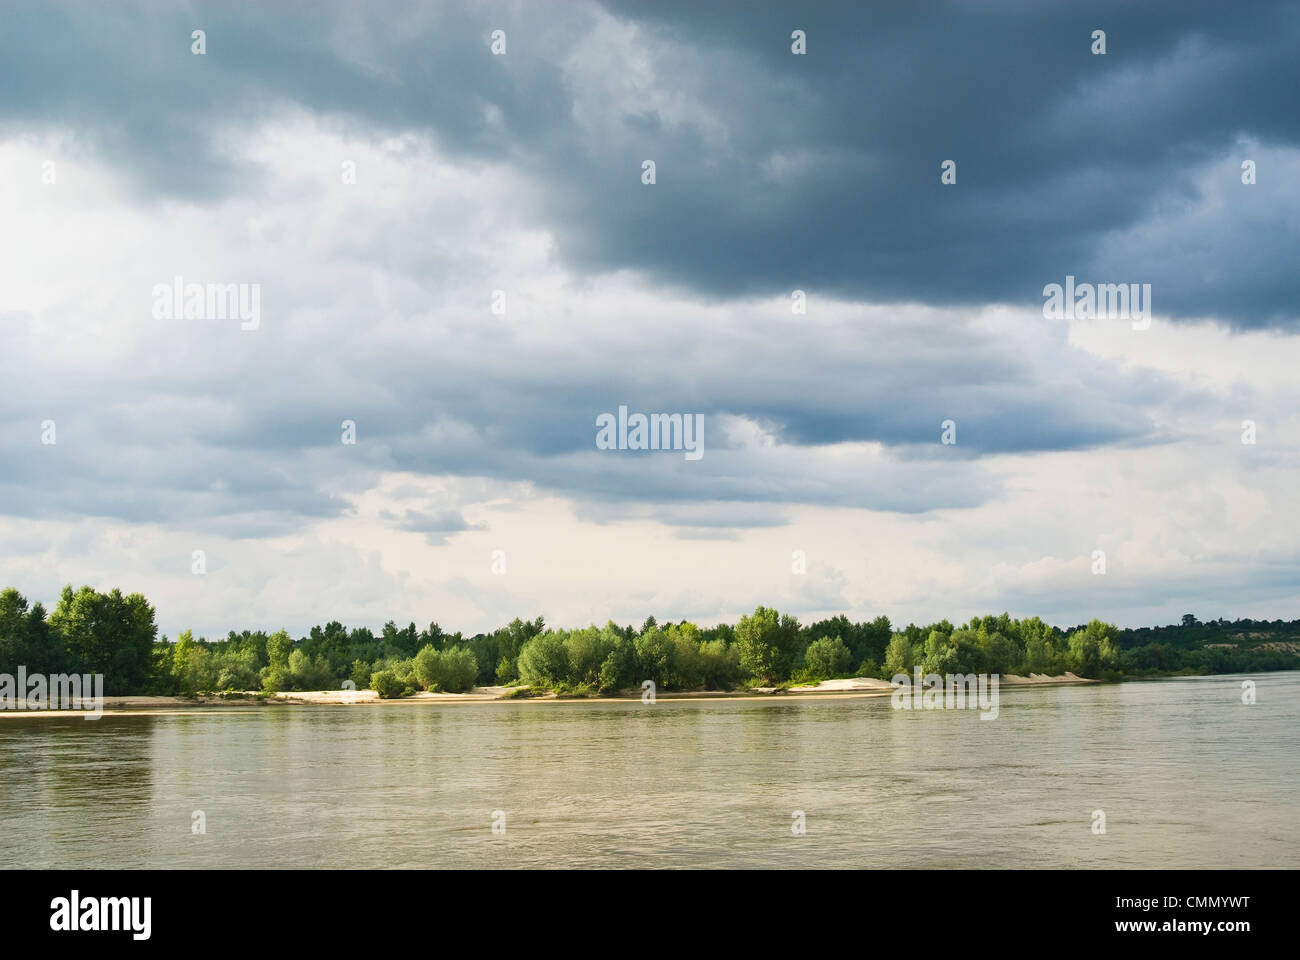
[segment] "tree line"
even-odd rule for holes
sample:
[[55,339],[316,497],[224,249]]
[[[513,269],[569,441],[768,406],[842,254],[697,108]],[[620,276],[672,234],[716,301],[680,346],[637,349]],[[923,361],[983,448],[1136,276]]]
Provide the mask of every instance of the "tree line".
[[331,621],[294,640],[287,631],[232,630],[223,639],[196,638],[186,629],[173,642],[157,636],[154,609],[142,595],[67,586],[52,613],[12,588],[0,592],[0,673],[14,674],[20,664],[30,673],[103,673],[106,694],[192,695],[211,692],[322,690],[355,686],[392,699],[422,690],[462,692],[481,685],[516,685],[581,694],[637,688],[647,679],[663,690],[732,689],[749,686],[777,686],[856,676],[889,679],[899,673],[1074,673],[1082,677],[1105,679],[1172,673],[1219,673],[1296,669],[1300,661],[1282,642],[1300,636],[1300,621],[1199,621],[1189,613],[1176,626],[1123,630],[1097,619],[1066,631],[1036,618],[1014,619],[1007,614],[895,629],[887,616],[857,623],[842,615],[802,625],[795,617],[761,606],[735,623],[702,628],[688,621],[660,623],[651,615],[638,627],[613,623],[576,629],[549,629],[541,616],[529,622],[518,618],[488,634],[447,633],[434,621],[424,629],[387,622],[379,633]]

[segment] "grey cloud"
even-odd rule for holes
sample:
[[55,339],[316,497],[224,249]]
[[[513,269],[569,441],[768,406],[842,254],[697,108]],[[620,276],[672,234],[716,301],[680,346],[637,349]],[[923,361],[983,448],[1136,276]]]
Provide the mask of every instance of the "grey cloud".
[[[598,510],[633,502],[655,503],[681,531],[706,529],[678,509],[696,500],[740,504],[735,529],[767,523],[780,504],[809,503],[908,512],[977,505],[998,493],[1002,479],[978,461],[989,456],[1172,441],[1150,412],[1163,404],[1209,404],[1197,391],[1086,357],[1031,311],[1022,330],[974,331],[953,314],[912,311],[915,303],[1040,302],[1042,284],[1094,268],[1157,281],[1161,309],[1240,322],[1289,323],[1294,188],[1262,174],[1256,193],[1197,216],[1195,203],[1230,174],[1240,136],[1257,136],[1275,165],[1289,162],[1298,122],[1284,100],[1297,24],[1295,4],[1262,5],[1248,17],[1205,4],[1077,9],[1004,4],[979,17],[967,7],[819,5],[797,15],[811,39],[808,58],[790,56],[788,7],[662,5],[609,9],[641,27],[654,76],[643,104],[605,95],[626,69],[600,9],[430,6],[299,12],[219,5],[110,13],[77,5],[16,9],[0,41],[0,130],[11,133],[72,124],[137,185],[139,208],[163,217],[162,203],[250,193],[283,220],[317,198],[294,174],[241,167],[223,124],[278,118],[289,104],[372,133],[427,131],[457,164],[507,163],[531,190],[482,200],[555,236],[554,265],[581,286],[602,272],[627,268],[653,292],[731,311],[722,324],[595,315],[524,292],[513,301],[548,338],[468,310],[508,265],[462,241],[462,225],[413,199],[399,217],[313,242],[294,273],[292,241],[262,241],[275,261],[265,326],[249,341],[237,332],[178,327],[137,346],[149,366],[70,370],[48,355],[38,329],[81,320],[79,303],[37,321],[4,313],[8,390],[0,396],[0,510],[23,516],[115,516],[263,535],[341,512],[384,471],[500,477],[570,494]],[[702,412],[708,426],[704,461],[594,451],[594,417],[625,402],[636,410]],[[787,298],[795,285],[810,290],[813,316],[780,324],[741,293]],[[370,331],[376,276],[405,282],[383,309],[411,320],[407,329]],[[882,443],[883,458],[832,461],[821,448],[845,442]],[[860,298],[900,299],[907,324],[854,310]],[[762,424],[774,446],[756,448],[723,427],[733,417]],[[1088,56],[1086,34],[1103,19],[1111,37],[1107,58]],[[36,424],[53,414],[61,426],[57,451],[38,446]],[[643,188],[636,174],[647,151],[660,161],[660,183]],[[487,54],[487,32],[501,25],[511,36],[507,58]],[[959,186],[938,185],[938,159],[959,159]],[[208,56],[189,55],[189,29],[208,30]],[[957,447],[938,444],[941,421],[958,421]],[[358,422],[356,447],[337,442],[342,419]],[[454,533],[437,512],[426,534]],[[1199,80],[1198,62],[1213,63],[1215,83]],[[286,314],[311,307],[312,321],[287,322]],[[150,275],[172,276],[172,263],[148,264]]]
[[[518,163],[544,189],[538,212],[559,237],[558,255],[575,271],[594,273],[629,268],[708,297],[768,294],[798,286],[845,297],[950,304],[1039,302],[1043,284],[1091,268],[1110,270],[1108,238],[1159,220],[1169,205],[1211,203],[1199,174],[1245,136],[1295,151],[1300,133],[1291,93],[1300,83],[1300,6],[1280,0],[1242,10],[1207,2],[1067,4],[819,4],[795,10],[784,4],[606,4],[619,22],[638,25],[653,75],[648,88],[619,98],[624,64],[595,6],[431,5],[304,11],[213,4],[113,12],[76,5],[13,9],[0,45],[0,123],[10,129],[39,124],[73,124],[149,193],[204,197],[258,189],[263,177],[234,165],[213,129],[232,119],[251,125],[287,102],[379,131],[428,130],[453,156]],[[1201,283],[1207,260],[1193,238],[1166,228],[1133,248],[1121,278],[1158,281],[1160,309],[1176,317],[1218,316],[1238,326],[1294,326],[1300,316],[1289,259],[1214,248],[1230,260],[1226,283]],[[1235,200],[1218,215],[1229,231],[1248,231],[1257,249],[1295,249],[1294,194],[1266,170],[1253,190],[1264,212],[1249,212]],[[187,35],[198,24],[208,31],[209,54],[191,57]],[[790,55],[788,34],[796,24],[809,34],[808,56]],[[497,26],[508,31],[507,57],[487,53],[488,33]],[[640,162],[650,156],[660,165],[655,188],[640,185]],[[1091,56],[1089,34],[1100,25],[1108,31],[1108,54]],[[958,161],[958,186],[939,185],[939,162]]]
[[380,516],[382,520],[404,531],[424,533],[430,545],[439,545],[446,542],[448,535],[465,531],[486,529],[483,524],[470,524],[459,511],[451,510],[428,512],[412,509],[399,514],[386,510],[381,511]]

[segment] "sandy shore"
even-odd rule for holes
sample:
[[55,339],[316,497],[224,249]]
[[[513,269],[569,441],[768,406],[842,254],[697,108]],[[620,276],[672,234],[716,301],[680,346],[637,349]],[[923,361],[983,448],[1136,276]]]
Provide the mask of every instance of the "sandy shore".
[[[151,715],[186,715],[217,709],[246,711],[284,706],[377,706],[444,705],[495,702],[530,703],[602,703],[635,701],[641,698],[641,690],[629,690],[606,696],[576,697],[547,693],[528,696],[511,695],[516,688],[486,685],[461,694],[419,692],[408,698],[381,700],[373,690],[285,691],[269,698],[251,694],[247,698],[138,696],[105,697],[103,714],[114,716]],[[872,678],[848,678],[789,688],[760,687],[738,691],[658,692],[656,701],[696,701],[729,699],[764,700],[855,698],[889,695],[893,688],[889,681]],[[1033,686],[1098,683],[1067,672],[1056,676],[1040,674],[1000,676],[1000,684],[1008,686]],[[0,710],[0,720],[9,717],[83,717],[84,711],[36,711]]]
[[1028,677],[1024,677],[1011,674],[1005,675],[1000,678],[1000,684],[1005,685],[1045,685],[1068,684],[1089,684],[1102,682],[1095,679],[1077,677],[1071,671],[1060,675],[1052,676],[1031,673]]
[[[851,678],[822,681],[815,685],[798,686],[789,688],[790,693],[799,694],[825,692],[882,691],[890,691],[894,688],[889,681],[872,678]],[[765,692],[774,688],[756,688]]]
[[[113,696],[104,698],[102,715],[121,716],[148,715],[187,715],[208,712],[213,709],[238,710],[254,710],[264,706],[265,701],[257,698],[242,699],[213,697],[187,698],[163,696]],[[90,711],[74,710],[14,710],[0,709],[0,721],[9,718],[40,717],[53,718],[77,718],[90,715]]]
[[[852,678],[822,681],[820,684],[790,688],[790,693],[844,691],[892,691],[892,685],[889,681],[871,678]],[[1031,674],[1027,677],[1012,674],[1000,675],[999,684],[1005,686],[1031,686],[1098,683],[1101,681],[1079,677],[1070,672],[1058,675]],[[764,692],[773,688],[756,688]]]

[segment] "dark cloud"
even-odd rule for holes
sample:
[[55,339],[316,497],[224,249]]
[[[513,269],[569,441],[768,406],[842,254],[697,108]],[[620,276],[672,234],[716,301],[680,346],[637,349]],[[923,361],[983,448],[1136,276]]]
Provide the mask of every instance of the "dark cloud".
[[[681,528],[770,526],[775,505],[800,503],[912,512],[979,505],[998,493],[1002,482],[979,462],[987,456],[1170,441],[1151,413],[1161,405],[1213,409],[1204,394],[1159,376],[1121,372],[1064,343],[1064,332],[1035,317],[1007,317],[988,330],[935,311],[857,313],[853,306],[822,304],[840,320],[791,330],[789,320],[744,316],[705,330],[685,317],[589,332],[553,329],[545,344],[501,323],[485,322],[458,340],[426,332],[439,345],[435,362],[400,329],[366,333],[366,350],[353,350],[344,310],[326,326],[347,364],[322,351],[320,330],[307,328],[268,349],[226,356],[225,367],[196,368],[192,382],[178,376],[150,397],[157,385],[134,383],[134,371],[106,371],[69,389],[59,364],[50,362],[39,377],[15,369],[14,391],[0,398],[3,443],[15,454],[0,465],[5,508],[19,515],[93,514],[263,533],[348,510],[349,498],[389,471],[527,482],[609,509],[635,502],[666,505],[659,519]],[[702,414],[704,458],[688,462],[682,453],[596,450],[596,417],[623,404],[633,411]],[[455,502],[388,518],[388,522],[436,537],[468,529]],[[165,362],[196,353],[184,337],[157,342]],[[41,446],[39,423],[51,414],[58,420],[58,446]],[[880,445],[881,453],[834,454],[830,448],[850,442]],[[762,505],[762,509],[691,511],[689,503]],[[255,333],[228,332],[239,343],[277,332],[271,325]],[[356,423],[356,444],[341,443],[344,419]],[[939,442],[948,419],[956,421],[956,445]]]
[[399,514],[386,510],[381,511],[380,519],[404,531],[424,533],[430,545],[439,545],[445,543],[448,535],[465,531],[485,529],[483,525],[469,523],[459,511],[453,509],[434,512],[429,512],[416,509],[408,509]]
[[[265,327],[255,334],[178,325],[140,341],[139,366],[64,367],[42,338],[53,325],[81,322],[80,303],[40,319],[3,313],[8,390],[0,394],[0,511],[23,516],[101,515],[262,535],[340,512],[385,470],[519,480],[573,495],[595,514],[634,501],[663,505],[659,518],[697,537],[774,523],[772,504],[809,503],[910,512],[979,505],[1002,489],[983,457],[1171,440],[1152,410],[1207,404],[1200,392],[1087,357],[1031,311],[1023,328],[968,326],[965,305],[1041,303],[1042,285],[1064,279],[1152,282],[1157,314],[1219,318],[1240,326],[1293,325],[1297,192],[1279,165],[1297,164],[1300,7],[1260,2],[1247,13],[1210,3],[1108,4],[725,4],[657,3],[623,6],[411,5],[317,9],[213,5],[111,9],[75,4],[12,7],[0,36],[0,135],[69,127],[134,186],[138,208],[166,217],[173,202],[256,196],[283,221],[320,198],[290,174],[253,168],[228,137],[300,110],[368,137],[409,130],[431,134],[440,154],[463,167],[500,163],[529,187],[526,196],[472,198],[555,237],[554,265],[581,285],[614,270],[701,313],[698,322],[599,317],[519,294],[527,324],[552,331],[546,339],[459,307],[482,299],[509,252],[481,251],[412,196],[409,216],[334,238],[308,218],[290,225],[315,242],[292,275],[286,238],[258,239],[269,253]],[[595,417],[626,402],[632,410],[704,414],[706,458],[694,464],[672,454],[603,456],[593,448]],[[388,516],[392,524],[436,538],[471,528],[454,504]],[[407,330],[370,332],[375,275],[410,284],[383,309],[412,319]],[[807,289],[812,315],[776,323],[760,305]],[[880,458],[827,459],[824,448],[849,441],[883,445]],[[1249,148],[1264,162],[1256,187],[1240,185],[1237,154]],[[710,519],[678,509],[693,502],[759,504]],[[898,323],[855,307],[860,300],[900,303]],[[188,262],[148,264],[149,283],[188,270]],[[36,425],[57,418],[60,446],[41,448]],[[509,55],[490,56],[488,34],[506,29]],[[808,31],[809,55],[790,55],[792,28]],[[941,160],[958,161],[958,185],[939,184]],[[207,55],[190,55],[190,30],[207,30]],[[1088,53],[1090,32],[1107,30],[1107,56]],[[342,419],[357,421],[358,445],[339,444]],[[938,444],[945,419],[957,421],[958,445]],[[638,180],[644,158],[659,164],[653,188]],[[330,280],[342,274],[357,292],[345,301]],[[294,206],[268,194],[292,183]],[[754,444],[741,425],[763,431],[771,445]]]
[[[429,130],[453,156],[517,162],[546,195],[540,213],[561,241],[557,253],[578,271],[642,270],[663,281],[719,298],[805,288],[849,298],[946,304],[1039,303],[1043,284],[1096,269],[1100,280],[1153,282],[1158,313],[1183,317],[1216,316],[1242,327],[1296,324],[1300,308],[1293,286],[1297,199],[1278,169],[1260,171],[1258,185],[1242,189],[1234,173],[1242,139],[1294,150],[1300,137],[1293,92],[1300,87],[1300,6],[1293,2],[1171,3],[817,3],[609,3],[610,15],[640,28],[650,72],[645,89],[624,90],[630,63],[590,6],[374,5],[364,11],[196,4],[191,7],[111,9],[75,4],[12,7],[0,38],[0,124],[71,124],[150,193],[202,197],[259,188],[255,172],[236,168],[216,129],[232,119],[252,125],[288,102],[377,130]],[[1211,203],[1202,174],[1212,164],[1238,188],[1213,223],[1167,223],[1116,265],[1106,252],[1110,238],[1159,218],[1170,207]],[[507,30],[508,56],[488,55],[489,32]],[[659,165],[655,187],[639,183],[640,163],[650,157]],[[207,30],[208,55],[190,55],[189,32]],[[793,27],[808,32],[808,55],[789,53]],[[957,160],[958,185],[941,186],[938,165]],[[1090,32],[1107,30],[1108,54],[1090,54]],[[1217,241],[1235,230],[1251,237],[1251,250]],[[573,63],[596,66],[580,89]],[[583,128],[583,113],[602,113],[598,131]]]

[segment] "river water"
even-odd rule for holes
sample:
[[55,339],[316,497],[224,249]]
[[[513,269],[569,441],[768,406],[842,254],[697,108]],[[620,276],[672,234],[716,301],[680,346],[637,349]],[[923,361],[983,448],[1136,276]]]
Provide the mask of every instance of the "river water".
[[[1242,704],[1240,675],[1084,687],[1002,688],[998,717],[983,721],[975,710],[895,711],[885,698],[615,702],[524,702],[227,708],[155,716],[0,718],[0,866],[8,868],[185,867],[875,867],[1291,867],[1300,863],[1300,672],[1256,675],[1257,703]],[[198,810],[206,832],[193,832]]]

